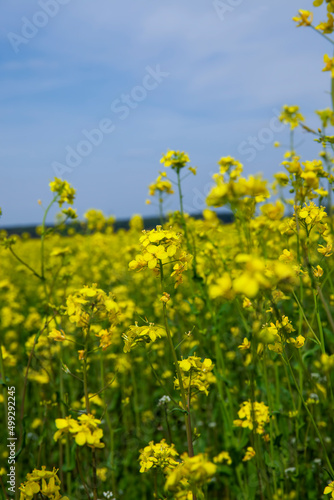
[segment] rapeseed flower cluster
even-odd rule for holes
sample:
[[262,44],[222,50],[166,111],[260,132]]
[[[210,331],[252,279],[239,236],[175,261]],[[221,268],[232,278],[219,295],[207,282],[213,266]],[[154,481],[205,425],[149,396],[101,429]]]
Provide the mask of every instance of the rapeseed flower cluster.
[[151,324],[145,325],[140,327],[137,323],[135,325],[131,325],[126,333],[123,334],[124,344],[124,353],[128,352],[140,343],[142,342],[147,343],[153,342],[165,335],[165,331],[162,327]]
[[72,204],[73,204],[76,190],[66,181],[62,181],[61,179],[55,177],[54,181],[50,182],[49,187],[50,185],[51,192],[53,192],[57,194],[57,201],[60,207],[65,203]]
[[140,461],[140,473],[146,472],[152,468],[160,468],[165,474],[169,470],[171,470],[177,466],[180,462],[178,453],[175,448],[175,444],[168,445],[165,439],[162,439],[159,443],[155,443],[151,441],[148,446],[140,450],[139,463]]
[[181,234],[171,229],[165,231],[161,226],[157,226],[156,229],[149,231],[144,231],[144,234],[140,238],[142,250],[141,254],[136,255],[135,259],[129,263],[129,270],[140,270],[147,268],[153,270],[158,274],[162,272],[162,266],[169,264],[173,264],[171,276],[175,281],[175,289],[183,282],[183,272],[187,270],[192,260],[192,256],[182,249],[182,239]]
[[59,469],[53,468],[53,471],[48,471],[44,465],[41,470],[34,469],[32,473],[27,473],[27,480],[20,485],[20,500],[31,500],[38,494],[50,500],[69,500],[68,496],[61,496],[60,491],[61,483],[57,473]]
[[216,473],[217,467],[214,463],[209,460],[205,454],[200,454],[190,457],[186,454],[181,455],[182,462],[168,473],[167,479],[165,485],[165,490],[170,491],[180,490],[193,491],[200,487],[209,481],[214,475]]
[[243,169],[242,164],[238,161],[231,157],[222,157],[218,163],[220,166],[220,173],[212,175],[216,185],[212,188],[207,197],[206,202],[208,206],[219,207],[228,205],[235,213],[250,219],[254,215],[256,203],[263,201],[270,196],[267,186],[267,182],[258,176],[249,176],[247,179],[241,176]]
[[[191,356],[178,362],[181,370],[183,384],[186,391],[190,393],[190,391],[202,392],[207,395],[209,393],[208,389],[210,385],[216,381],[216,379],[212,372],[214,366],[211,359],[205,358],[202,362],[200,357]],[[180,384],[177,378],[174,381],[174,385],[176,389],[179,389]]]
[[81,414],[77,420],[70,417],[56,419],[55,423],[57,428],[58,429],[54,435],[54,440],[57,441],[62,438],[66,433],[73,437],[77,445],[82,446],[86,445],[92,448],[102,448],[106,445],[100,441],[103,436],[103,430],[97,426],[102,423],[92,415]]
[[262,402],[261,403],[257,402],[245,401],[240,405],[240,409],[238,412],[239,419],[234,420],[233,423],[236,426],[244,428],[254,429],[256,433],[260,434],[264,434],[264,426],[269,422],[270,418],[269,411],[269,407]]

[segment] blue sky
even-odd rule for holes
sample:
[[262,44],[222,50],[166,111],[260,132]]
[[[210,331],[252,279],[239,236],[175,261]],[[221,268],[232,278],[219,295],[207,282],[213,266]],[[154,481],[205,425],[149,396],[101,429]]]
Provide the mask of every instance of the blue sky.
[[[280,167],[284,150],[272,148],[274,140],[288,146],[288,127],[279,127],[276,117],[283,104],[298,104],[310,126],[319,127],[313,110],[329,106],[329,73],[322,73],[324,53],[331,53],[329,44],[309,28],[296,28],[291,18],[300,8],[313,9],[311,0],[204,0],[150,0],[113,2],[109,0],[17,0],[2,6],[0,45],[1,182],[0,186],[1,226],[39,224],[43,215],[38,199],[46,206],[51,197],[48,184],[58,173],[77,189],[76,207],[80,218],[88,208],[102,209],[106,215],[127,218],[133,214],[152,215],[157,213],[157,207],[145,205],[149,184],[158,176],[161,155],[169,149],[183,150],[189,154],[192,166],[198,166],[198,175],[185,180],[185,207],[189,213],[204,209],[204,201],[221,156],[233,155],[243,163],[246,175],[262,172],[269,180]],[[318,147],[306,133],[297,132],[298,151],[304,160],[316,158]],[[316,15],[324,17],[324,9],[316,9]],[[177,208],[176,196],[169,209]]]

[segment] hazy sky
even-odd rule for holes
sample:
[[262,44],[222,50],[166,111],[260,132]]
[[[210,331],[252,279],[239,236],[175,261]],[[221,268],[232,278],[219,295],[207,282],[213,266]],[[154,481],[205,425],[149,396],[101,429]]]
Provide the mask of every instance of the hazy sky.
[[[77,190],[76,207],[80,218],[88,208],[100,209],[119,218],[125,218],[133,214],[152,215],[157,213],[157,207],[145,205],[149,184],[158,176],[161,155],[169,149],[183,150],[189,154],[192,166],[198,166],[198,176],[187,178],[185,188],[185,206],[188,213],[203,210],[205,196],[212,184],[211,177],[218,169],[217,162],[221,156],[233,155],[244,164],[246,175],[261,172],[269,179],[279,169],[284,150],[272,148],[274,140],[288,146],[288,129],[279,125],[276,117],[283,104],[298,104],[310,125],[319,126],[313,110],[329,106],[329,73],[323,73],[323,54],[331,51],[330,45],[309,28],[296,28],[291,19],[300,8],[312,9],[312,0],[306,0],[131,0],[16,0],[1,4],[0,66],[1,166],[0,201],[3,212],[1,226],[41,223],[42,211],[38,199],[46,206],[51,197],[48,185],[55,175],[67,179]],[[311,136],[298,132],[298,150],[304,159],[315,159],[318,149]],[[176,198],[168,208],[177,208]],[[322,18],[324,9],[317,9]]]

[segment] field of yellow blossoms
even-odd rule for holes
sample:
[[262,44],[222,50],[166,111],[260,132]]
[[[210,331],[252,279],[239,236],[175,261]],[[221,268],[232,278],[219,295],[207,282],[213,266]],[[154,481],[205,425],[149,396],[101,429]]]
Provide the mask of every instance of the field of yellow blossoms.
[[[75,190],[68,182],[55,178],[50,184],[50,200],[36,238],[1,234],[0,303],[0,498],[21,500],[144,499],[211,500],[334,499],[334,284],[333,151],[334,137],[327,134],[334,122],[333,109],[318,110],[319,129],[309,129],[297,105],[285,105],[279,120],[290,125],[290,150],[283,153],[282,165],[272,185],[259,176],[244,177],[242,163],[231,157],[220,158],[202,219],[195,219],[184,213],[182,201],[188,176],[197,174],[186,152],[168,151],[162,158],[160,175],[149,187],[149,193],[159,203],[161,224],[145,231],[140,215],[133,216],[128,230],[113,231],[113,219],[90,209],[80,231],[75,229]],[[314,6],[327,8],[327,21],[313,27],[311,12],[300,10],[294,21],[329,39],[334,27],[334,1],[315,0]],[[301,126],[319,145],[318,159],[301,158],[294,148],[294,130]],[[180,201],[179,211],[165,216],[163,200],[174,194]],[[59,204],[59,226],[47,230],[48,214],[52,205]],[[214,208],[229,207],[235,222],[226,225],[218,218]],[[334,58],[324,55],[325,71],[330,71],[334,103]]]

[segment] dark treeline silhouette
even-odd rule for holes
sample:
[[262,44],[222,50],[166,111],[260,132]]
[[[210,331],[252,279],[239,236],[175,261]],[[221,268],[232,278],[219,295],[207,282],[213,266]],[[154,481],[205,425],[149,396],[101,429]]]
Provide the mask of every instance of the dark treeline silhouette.
[[[8,236],[15,235],[29,234],[33,238],[39,237],[38,233],[35,229],[40,226],[32,225],[27,225],[21,226],[0,227],[0,231],[6,231]],[[85,222],[79,221],[75,221],[68,224],[60,226],[57,226],[57,231],[62,234],[66,235],[70,227],[74,228],[77,233],[85,233],[87,230],[87,226]],[[143,217],[144,224],[144,228],[148,230],[154,228],[161,223],[159,217]],[[121,219],[115,221],[113,225],[114,231],[118,231],[120,229],[129,229],[129,223],[130,219]],[[233,214],[229,212],[217,212],[217,215],[220,220],[225,223],[231,223],[233,220]],[[202,213],[192,214],[191,217],[195,219],[199,219],[203,218]],[[46,225],[47,229],[55,228],[55,225]]]

